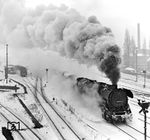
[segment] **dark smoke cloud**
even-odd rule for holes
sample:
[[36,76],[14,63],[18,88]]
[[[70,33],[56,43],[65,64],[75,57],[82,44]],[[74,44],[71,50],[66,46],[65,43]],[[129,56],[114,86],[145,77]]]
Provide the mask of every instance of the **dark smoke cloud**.
[[88,22],[91,23],[101,23],[97,20],[96,16],[91,16],[88,18]]
[[46,6],[39,6],[34,9],[26,9],[24,5],[24,0],[6,0],[5,2],[1,0],[0,13],[0,42],[7,42],[10,46],[18,49],[21,48],[29,48],[27,49],[35,48],[39,48],[45,50],[51,50],[59,52],[63,56],[78,60],[79,63],[85,64],[89,66],[93,65],[97,65],[98,69],[105,73],[112,83],[116,84],[120,76],[119,68],[120,60],[120,52],[119,48],[116,44],[111,29],[102,25],[95,16],[91,16],[87,19],[79,14],[75,9],[71,9],[64,5],[57,7],[52,5]]
[[100,64],[100,68],[104,73],[105,71],[105,73],[107,76],[112,82],[112,83],[116,85],[120,77],[120,71],[119,67],[118,67],[121,62],[121,60],[119,56],[120,52],[119,47],[116,45],[110,47],[106,50],[108,54],[106,57],[107,58],[102,59],[101,66]]
[[110,79],[113,84],[117,84],[118,81],[120,77],[120,72],[119,65],[121,62],[120,54],[120,50],[118,46],[116,44],[114,40],[114,38],[110,29],[106,27],[104,27],[96,20],[92,17],[90,20],[90,23],[88,23],[81,28],[80,29],[79,33],[73,38],[68,40],[67,48],[67,52],[69,57],[79,60],[79,62],[84,63],[88,65],[97,65],[98,69],[105,73],[108,78]]

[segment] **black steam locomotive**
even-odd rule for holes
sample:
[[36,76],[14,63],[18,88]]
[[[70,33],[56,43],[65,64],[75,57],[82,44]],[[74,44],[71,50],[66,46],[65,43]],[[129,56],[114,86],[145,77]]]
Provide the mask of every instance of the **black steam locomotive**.
[[102,117],[109,122],[125,122],[132,119],[132,115],[130,107],[128,103],[128,97],[133,98],[133,94],[130,90],[122,88],[117,88],[117,85],[110,85],[105,83],[99,82],[95,81],[97,80],[92,80],[85,78],[81,77],[76,79],[77,81],[77,85],[79,92],[83,94],[87,92],[88,91],[92,88],[92,89],[96,89],[98,93],[102,99],[102,102],[100,103],[100,107],[102,111]]

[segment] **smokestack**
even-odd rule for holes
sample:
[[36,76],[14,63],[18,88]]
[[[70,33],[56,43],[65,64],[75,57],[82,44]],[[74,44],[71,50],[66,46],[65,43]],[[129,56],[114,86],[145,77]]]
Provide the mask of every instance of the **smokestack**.
[[116,84],[114,84],[112,85],[113,89],[117,89],[118,85]]
[[8,83],[8,44],[6,44],[6,62],[5,71],[5,75],[6,83]]

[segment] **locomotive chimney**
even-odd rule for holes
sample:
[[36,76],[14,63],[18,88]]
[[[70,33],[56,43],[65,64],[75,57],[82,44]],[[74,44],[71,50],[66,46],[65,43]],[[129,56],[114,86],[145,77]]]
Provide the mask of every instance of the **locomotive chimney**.
[[117,84],[114,84],[112,85],[114,89],[117,89],[118,85],[117,87]]

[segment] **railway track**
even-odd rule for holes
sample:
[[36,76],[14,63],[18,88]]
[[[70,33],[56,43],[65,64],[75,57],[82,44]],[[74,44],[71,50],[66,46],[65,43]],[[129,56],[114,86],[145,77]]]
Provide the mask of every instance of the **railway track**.
[[150,92],[142,90],[137,89],[132,87],[132,88],[128,86],[121,84],[122,87],[129,89],[135,93],[134,96],[138,97],[136,98],[139,99],[139,96],[146,96],[144,98],[150,101]]
[[42,139],[37,133],[32,130],[29,126],[32,126],[26,122],[23,121],[25,120],[22,120],[20,116],[16,115],[15,111],[14,113],[13,110],[9,109],[11,108],[6,107],[0,103],[1,109],[1,115],[4,117],[2,118],[5,118],[5,120],[10,120],[6,118],[8,118],[8,117],[5,116],[5,117],[4,116],[5,115],[2,115],[3,113],[2,112],[2,111],[5,112],[9,113],[9,117],[10,119],[10,115],[14,116],[12,117],[14,118],[20,122],[31,132],[32,136],[35,136],[32,138],[35,138],[39,140],[43,140]]
[[[136,131],[143,135],[144,138],[144,133],[134,127],[130,125],[127,124],[125,125]],[[147,134],[147,138],[150,138],[149,134],[148,136]]]
[[[139,111],[138,112],[140,116],[144,117],[143,113],[139,113],[139,112],[141,109],[141,108],[136,101],[132,100],[130,100],[130,104],[134,105],[135,107],[139,108]],[[150,121],[150,117],[147,113],[147,119],[149,119]],[[146,109],[149,111],[150,111],[150,108]]]
[[[124,130],[120,128],[120,127],[115,125],[115,127],[116,127],[122,131],[124,133],[131,137],[131,138],[136,140],[138,138],[135,137],[131,134],[130,134]],[[144,135],[142,132],[135,128],[127,124],[125,125],[127,126],[136,132],[140,133],[143,137]],[[49,101],[44,94],[44,92],[41,92],[43,97],[52,107],[53,109],[54,107]],[[150,138],[148,135],[147,138]],[[41,90],[42,90],[42,89],[41,88]],[[55,109],[54,108],[54,110],[55,110]]]
[[[136,113],[139,113],[139,114],[139,115],[144,117],[145,116],[141,113],[140,113],[139,112],[141,108],[136,104],[133,102],[131,104],[139,108],[139,111]],[[148,115],[147,118],[148,119],[150,120],[150,117]]]
[[[135,128],[134,127],[127,124],[121,126],[114,124],[113,123],[114,126],[124,133],[131,137],[132,139],[137,140],[143,139],[144,135],[144,133]],[[150,136],[147,135],[147,138],[150,139]]]
[[[50,103],[50,102],[47,101],[43,93],[42,88],[44,87],[40,87],[40,92],[38,89],[38,80],[36,80],[35,87],[30,81],[30,84],[29,84],[28,85],[26,81],[26,84],[27,86],[30,90],[38,103],[41,107],[44,112],[44,113],[47,117],[49,120],[53,125],[57,131],[61,138],[61,139],[66,140],[71,138],[73,140],[73,139],[78,140],[82,140],[85,138],[81,138],[71,127],[56,110]],[[54,114],[52,115],[56,117],[54,117],[50,116],[49,114]],[[43,86],[41,82],[40,86]],[[32,87],[32,88],[30,87],[31,85]],[[33,87],[34,91],[32,89]],[[70,134],[69,135],[69,136],[66,135]],[[57,117],[57,122],[56,120]],[[61,123],[61,127],[60,125]],[[29,83],[29,80],[28,82]],[[35,92],[37,93],[34,93]],[[63,132],[64,131],[66,132]]]
[[[138,138],[140,134],[141,136],[141,138],[145,136],[144,135],[143,132],[142,132],[135,128],[129,125],[126,125],[126,128],[118,126],[119,125],[113,125],[116,127],[124,133],[131,137],[131,138],[137,140],[135,139],[140,139]],[[40,94],[47,104],[49,104],[49,105],[60,118],[62,117],[63,118],[56,110],[55,108],[46,97],[44,94],[42,87],[43,89],[42,85],[42,81],[41,83],[41,87],[40,85],[41,91],[42,92],[38,91],[37,86],[32,85],[33,88],[37,88],[36,89],[35,91],[39,93],[38,96]],[[150,136],[147,136],[147,138],[150,138]],[[80,139],[82,140],[81,137]],[[37,85],[36,83],[35,85]],[[135,104],[135,101],[134,102]]]
[[117,125],[113,124],[115,127],[121,131],[126,134],[130,137],[135,140],[137,140],[136,137],[133,136],[120,127]]
[[[124,87],[131,90],[133,93],[134,91],[134,98],[132,99],[130,99],[130,101],[133,105],[138,106],[139,106],[138,103],[139,98],[141,100],[145,100],[146,102],[150,102],[150,91],[149,93],[145,91],[134,89],[136,88],[127,87],[129,86],[121,85]],[[147,109],[150,111],[150,108]]]
[[46,103],[48,103],[48,104],[54,111],[59,117],[60,119],[61,117],[61,119],[72,132],[79,140],[80,140],[84,139],[79,137],[81,136],[77,136],[79,135],[75,132],[76,131],[72,129],[70,125],[65,121],[67,120],[64,120],[64,119],[60,113],[58,113],[58,111],[56,109],[50,102],[46,97],[44,94],[42,83],[42,80],[40,80],[40,84],[41,92],[42,96]]
[[[140,118],[137,119],[141,121],[144,122],[144,120]],[[150,124],[150,123],[148,121],[146,122],[149,126]]]
[[[62,140],[66,140],[64,136],[63,136],[61,132],[52,119],[43,106],[40,101],[37,97],[37,94],[35,92],[37,92],[37,88],[35,87],[34,86],[34,91],[33,91],[26,81],[25,80],[23,81],[27,84],[26,85],[31,92],[39,106],[40,106],[46,117],[46,119],[47,117],[49,122],[50,120],[50,124],[52,124],[54,128],[57,132],[59,136],[60,139]],[[29,85],[32,85],[32,88],[33,86],[31,82],[29,81],[27,81],[31,84]]]
[[[132,100],[129,101],[131,101],[130,104],[132,104],[139,109],[139,111],[136,113],[139,113],[140,116],[139,117],[141,116],[141,117],[145,118],[144,117],[143,113],[140,113],[139,112],[141,108],[140,107],[136,101]],[[149,120],[150,122],[150,116],[147,115],[147,120],[146,124],[150,125]],[[141,121],[144,123],[144,120],[140,118],[139,118],[137,119]],[[149,110],[150,112],[150,109],[148,109]]]
[[[14,130],[16,131],[11,131],[15,133],[16,132],[19,136],[21,139],[22,140],[27,140],[25,138],[19,130]],[[10,122],[12,122],[7,118],[9,117],[7,117],[2,113],[0,113],[0,116],[7,122],[5,123]]]

